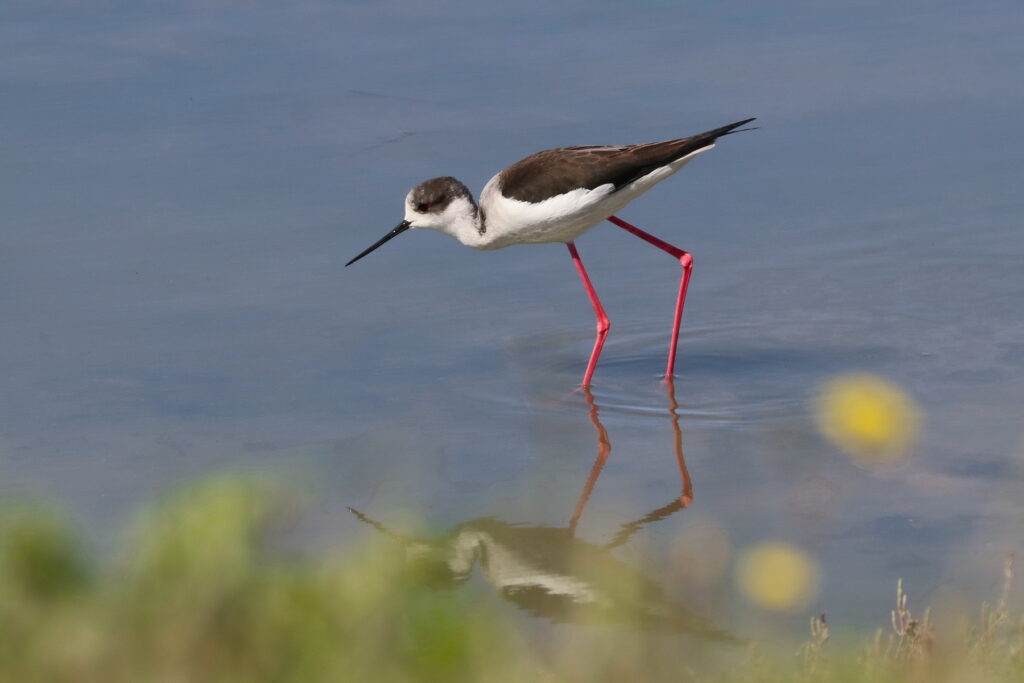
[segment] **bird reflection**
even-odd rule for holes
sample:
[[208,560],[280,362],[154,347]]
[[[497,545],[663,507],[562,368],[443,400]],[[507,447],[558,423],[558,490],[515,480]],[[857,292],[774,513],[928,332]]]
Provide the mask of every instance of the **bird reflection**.
[[690,505],[693,499],[692,483],[683,457],[682,436],[672,382],[668,383],[670,421],[674,437],[674,452],[681,479],[681,493],[673,501],[621,526],[608,542],[599,545],[576,537],[576,528],[612,449],[608,433],[599,417],[599,409],[589,391],[583,388],[589,415],[597,434],[597,457],[566,527],[514,525],[491,517],[477,519],[461,524],[444,536],[430,540],[413,539],[393,531],[355,509],[348,508],[361,521],[405,545],[405,558],[416,577],[436,587],[452,588],[466,582],[478,562],[484,579],[499,595],[530,614],[553,621],[625,624],[653,631],[688,633],[712,640],[736,640],[703,617],[691,611],[649,577],[617,559],[611,550],[624,544],[645,525],[664,519]]

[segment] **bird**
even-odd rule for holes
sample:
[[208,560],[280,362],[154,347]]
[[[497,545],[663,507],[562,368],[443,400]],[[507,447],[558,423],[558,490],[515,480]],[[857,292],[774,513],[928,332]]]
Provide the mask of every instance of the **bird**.
[[586,292],[596,318],[596,339],[580,386],[589,387],[611,324],[580,257],[574,240],[601,222],[608,221],[674,257],[683,268],[674,313],[665,379],[673,378],[680,326],[693,264],[692,255],[613,215],[618,211],[690,162],[696,155],[714,148],[717,138],[740,131],[756,118],[750,118],[690,136],[657,142],[613,146],[573,146],[539,151],[503,169],[486,183],[477,202],[465,184],[449,175],[426,180],[408,191],[404,204],[404,218],[397,226],[345,264],[349,266],[409,229],[432,229],[455,238],[464,245],[478,250],[491,250],[517,244],[565,243]]

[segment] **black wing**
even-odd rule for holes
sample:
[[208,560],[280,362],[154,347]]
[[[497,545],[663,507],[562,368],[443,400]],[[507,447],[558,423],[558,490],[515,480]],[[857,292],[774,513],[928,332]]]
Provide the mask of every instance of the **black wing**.
[[692,136],[668,141],[622,146],[596,146],[568,147],[538,152],[505,169],[500,175],[500,187],[503,195],[522,201],[536,202],[580,188],[592,189],[611,183],[616,190],[655,170],[712,144],[718,138],[753,120],[748,119]]

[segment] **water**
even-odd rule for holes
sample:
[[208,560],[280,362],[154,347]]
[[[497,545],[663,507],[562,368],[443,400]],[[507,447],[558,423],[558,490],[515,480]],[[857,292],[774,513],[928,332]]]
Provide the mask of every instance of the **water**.
[[[600,447],[585,395],[573,394],[592,342],[593,317],[564,249],[555,245],[476,253],[434,233],[408,233],[348,270],[340,266],[398,222],[406,189],[428,177],[452,173],[477,191],[496,170],[545,146],[662,140],[758,115],[761,131],[733,136],[622,213],[623,217],[696,255],[675,384],[682,446],[693,487],[693,505],[643,525],[616,553],[677,593],[672,566],[693,529],[717,528],[735,554],[765,538],[796,542],[822,563],[822,597],[792,620],[802,629],[807,610],[827,609],[835,623],[879,624],[887,618],[893,583],[902,575],[919,605],[945,590],[994,591],[1003,554],[1022,545],[1020,468],[1024,395],[1024,240],[1021,236],[1022,15],[1014,3],[991,0],[965,11],[926,3],[738,4],[521,3],[500,9],[467,3],[236,3],[8,5],[0,11],[4,216],[0,262],[4,381],[0,385],[0,491],[53,496],[73,510],[101,547],[139,504],[187,479],[232,467],[266,468],[311,482],[319,495],[311,516],[317,532],[344,540],[372,532],[345,511],[349,505],[395,527],[421,517],[440,531],[481,518],[567,528]],[[680,496],[670,398],[656,379],[663,366],[678,268],[662,254],[608,224],[580,239],[579,248],[613,323],[592,395],[613,448],[574,531],[597,544]],[[928,418],[909,465],[883,474],[859,469],[817,435],[812,424],[812,397],[827,378],[852,369],[882,374],[916,396]],[[731,595],[728,572],[717,585]]]

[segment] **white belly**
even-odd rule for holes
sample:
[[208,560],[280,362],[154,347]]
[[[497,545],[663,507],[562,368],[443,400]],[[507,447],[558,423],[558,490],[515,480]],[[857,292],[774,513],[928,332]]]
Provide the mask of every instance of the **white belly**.
[[713,147],[709,145],[663,167],[659,168],[616,191],[610,183],[590,190],[582,188],[536,203],[526,202],[506,197],[501,193],[497,175],[488,182],[481,194],[480,204],[486,216],[486,231],[481,241],[473,246],[480,249],[496,249],[515,244],[533,244],[572,241],[681,168],[696,155]]

